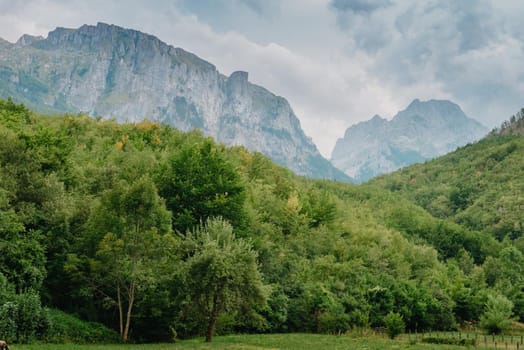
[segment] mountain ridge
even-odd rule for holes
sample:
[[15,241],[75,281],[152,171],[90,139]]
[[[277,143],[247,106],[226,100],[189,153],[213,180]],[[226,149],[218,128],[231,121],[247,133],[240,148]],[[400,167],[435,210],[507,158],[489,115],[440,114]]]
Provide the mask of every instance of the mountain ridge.
[[92,116],[100,115],[120,121],[139,121],[144,118],[168,124],[185,131],[197,128],[227,145],[241,145],[250,150],[260,151],[299,174],[311,177],[349,181],[348,177],[331,165],[327,159],[323,158],[315,145],[304,133],[297,118],[286,99],[248,81],[248,72],[234,72],[228,77],[220,73],[214,65],[183,49],[166,44],[155,36],[137,31],[99,22],[96,26],[84,25],[77,29],[57,28],[43,38],[24,35],[14,44],[6,44],[0,52],[0,97],[10,97],[40,112],[49,113],[84,112]]
[[355,124],[346,130],[343,138],[338,139],[330,159],[334,165],[359,182],[366,181],[371,178],[384,173],[388,173],[408,165],[424,161],[447,153],[469,142],[477,140],[487,133],[487,129],[474,119],[467,117],[457,104],[444,100],[437,100],[421,101],[415,98],[404,110],[400,111],[389,121],[377,115],[369,120]]

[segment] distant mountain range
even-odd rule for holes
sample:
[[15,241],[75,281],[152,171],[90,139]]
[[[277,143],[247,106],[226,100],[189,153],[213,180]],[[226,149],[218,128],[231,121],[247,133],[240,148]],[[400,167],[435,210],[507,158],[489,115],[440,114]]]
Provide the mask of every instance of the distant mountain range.
[[84,112],[90,115],[114,118],[120,121],[136,122],[145,118],[171,125],[182,130],[200,129],[206,134],[227,145],[242,145],[251,150],[260,151],[299,174],[315,178],[323,178],[349,181],[348,177],[323,158],[310,138],[305,135],[296,116],[287,101],[263,88],[248,82],[248,72],[234,72],[228,77],[221,74],[213,65],[182,49],[167,45],[155,37],[137,31],[100,23],[95,26],[85,25],[77,29],[58,28],[50,33],[47,38],[24,35],[14,44],[0,39],[0,97],[10,97],[42,113]]
[[370,120],[356,124],[347,129],[343,138],[338,140],[332,153],[331,160],[334,165],[356,181],[361,182],[384,173],[388,173],[405,166],[437,157],[454,150],[458,147],[477,140],[486,135],[488,130],[478,122],[466,116],[458,105],[449,101],[441,100],[420,101],[416,99],[404,110],[399,112],[389,121],[377,115]]

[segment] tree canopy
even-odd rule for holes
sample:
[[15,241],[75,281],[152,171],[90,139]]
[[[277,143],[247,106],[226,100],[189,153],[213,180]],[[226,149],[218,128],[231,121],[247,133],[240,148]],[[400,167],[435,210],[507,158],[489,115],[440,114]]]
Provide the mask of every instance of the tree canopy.
[[227,148],[195,131],[186,133],[149,121],[123,124],[81,115],[42,116],[10,101],[0,101],[0,268],[0,332],[23,341],[46,336],[58,322],[69,322],[57,309],[91,322],[98,322],[119,332],[122,340],[149,341],[179,338],[237,332],[343,332],[353,327],[397,327],[402,322],[406,330],[453,329],[466,322],[477,322],[489,316],[489,295],[501,295],[511,303],[513,316],[524,322],[524,248],[522,208],[524,143],[521,135],[495,135],[436,160],[401,170],[361,186],[299,177],[260,154],[238,147]]

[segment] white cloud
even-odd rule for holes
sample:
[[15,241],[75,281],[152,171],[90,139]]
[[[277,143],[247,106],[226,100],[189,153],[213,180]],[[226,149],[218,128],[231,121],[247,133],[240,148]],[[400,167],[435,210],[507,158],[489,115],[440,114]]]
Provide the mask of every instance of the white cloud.
[[[439,1],[397,0],[208,0],[197,1],[181,0],[130,0],[126,1],[92,0],[88,2],[77,0],[35,0],[20,2],[0,0],[0,36],[14,42],[22,33],[45,35],[57,26],[76,27],[101,21],[139,30],[152,34],[169,44],[183,48],[214,64],[218,70],[227,75],[236,70],[247,70],[250,74],[250,81],[288,99],[300,120],[307,135],[311,136],[323,154],[328,157],[338,137],[342,136],[348,126],[377,114],[387,117],[393,115],[414,99],[447,98],[459,103],[469,115],[477,117],[490,126],[497,124],[522,107],[524,88],[524,27],[520,22],[524,15],[524,5],[519,1],[500,0],[467,2],[450,0]],[[215,8],[205,7],[214,3]]]
[[[524,5],[515,1],[494,1],[480,0],[472,2],[450,0],[434,1],[402,0],[388,6],[377,7],[368,13],[361,14],[332,6],[338,15],[341,31],[345,33],[349,44],[348,57],[352,58],[355,52],[363,53],[371,58],[371,64],[366,67],[366,72],[382,81],[398,99],[405,99],[404,104],[415,98],[448,98],[460,104],[469,115],[478,118],[489,127],[499,123],[521,107],[522,86],[524,82],[523,66],[520,62],[524,61],[522,26],[515,22],[524,15]],[[342,0],[332,0],[333,4]],[[509,11],[514,12],[508,17]]]
[[[56,26],[77,27],[85,23],[103,21],[148,32],[171,44],[188,50],[213,63],[225,76],[236,70],[247,70],[250,74],[250,81],[288,99],[300,120],[307,135],[312,137],[322,153],[328,158],[338,136],[342,136],[346,127],[358,120],[366,119],[374,113],[387,111],[391,106],[387,94],[377,82],[367,79],[366,74],[357,62],[347,60],[339,47],[330,48],[328,40],[322,42],[314,35],[339,34],[333,24],[331,29],[313,27],[311,35],[317,41],[305,42],[296,41],[297,46],[308,49],[302,53],[275,42],[288,42],[282,32],[284,38],[262,44],[251,41],[245,35],[235,31],[217,32],[196,16],[181,12],[177,7],[163,2],[150,6],[141,1],[134,1],[125,10],[118,6],[103,6],[101,1],[90,2],[90,6],[65,2],[51,4],[45,0],[19,7],[15,11],[16,17],[13,21],[21,24],[14,34],[7,38],[13,41],[24,32],[43,36]],[[295,11],[293,16],[285,19],[299,32],[307,31],[307,26],[299,27],[312,16],[316,16],[322,11],[329,15],[325,1],[311,0],[307,2],[289,1],[282,6],[282,11]],[[315,50],[315,46],[319,47],[316,57],[311,55]],[[75,13],[79,5],[82,13]],[[46,12],[44,8],[51,8],[51,13]],[[4,36],[5,28],[0,28]],[[361,102],[355,103],[355,98]],[[279,23],[277,27],[285,24]]]

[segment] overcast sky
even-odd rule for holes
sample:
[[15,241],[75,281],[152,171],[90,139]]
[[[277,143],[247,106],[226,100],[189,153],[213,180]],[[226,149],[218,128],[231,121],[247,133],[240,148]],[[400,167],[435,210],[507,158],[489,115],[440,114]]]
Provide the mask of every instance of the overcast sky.
[[45,36],[57,26],[76,28],[83,24],[110,23],[147,32],[176,47],[181,47],[213,63],[221,73],[228,75],[235,70],[248,70],[250,81],[288,99],[308,136],[312,137],[323,155],[329,158],[337,138],[342,137],[346,128],[359,121],[366,120],[377,114],[389,118],[405,107],[414,99],[449,99],[459,104],[467,114],[491,128],[506,119],[524,106],[524,1],[520,0],[169,0],[28,0],[22,1],[0,0],[0,37],[14,43],[23,33]]

